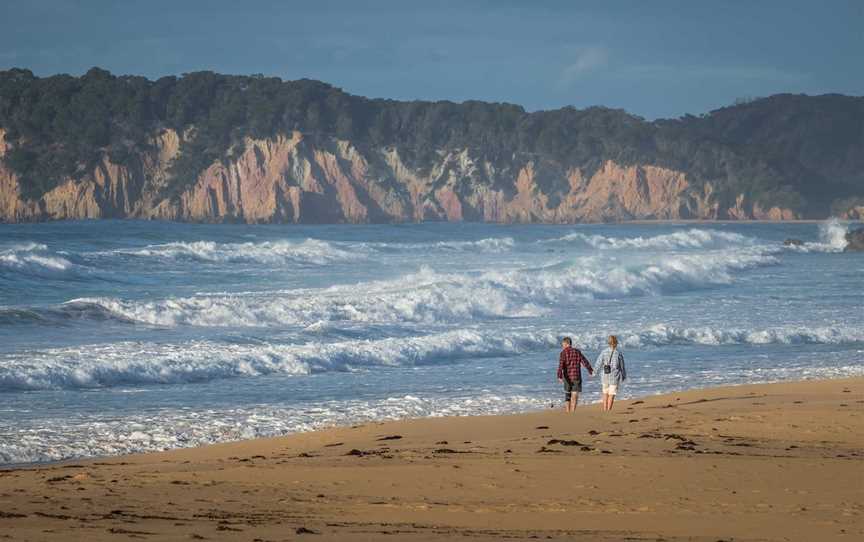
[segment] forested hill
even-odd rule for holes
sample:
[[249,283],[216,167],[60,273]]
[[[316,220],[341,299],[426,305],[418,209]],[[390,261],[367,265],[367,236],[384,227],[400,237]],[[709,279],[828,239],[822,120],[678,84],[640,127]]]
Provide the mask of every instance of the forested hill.
[[81,77],[62,75],[40,78],[21,68],[0,72],[0,221],[64,218],[118,217],[216,221],[366,222],[439,219],[544,222],[569,222],[642,218],[821,218],[835,213],[855,217],[864,210],[864,98],[839,95],[810,96],[782,94],[725,107],[705,114],[650,122],[621,110],[598,107],[528,112],[518,105],[480,102],[404,102],[355,96],[322,82],[199,72],[153,81],[137,76],[116,76],[95,67]]

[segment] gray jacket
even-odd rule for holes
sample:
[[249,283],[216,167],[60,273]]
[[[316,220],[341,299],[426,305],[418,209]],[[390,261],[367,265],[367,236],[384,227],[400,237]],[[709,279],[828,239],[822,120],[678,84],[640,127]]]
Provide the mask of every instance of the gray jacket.
[[[627,377],[624,356],[617,347],[614,351],[607,346],[597,357],[594,367],[595,371],[601,375],[601,380],[604,387],[611,385],[620,385]],[[605,365],[611,365],[611,374],[606,374],[604,368]]]

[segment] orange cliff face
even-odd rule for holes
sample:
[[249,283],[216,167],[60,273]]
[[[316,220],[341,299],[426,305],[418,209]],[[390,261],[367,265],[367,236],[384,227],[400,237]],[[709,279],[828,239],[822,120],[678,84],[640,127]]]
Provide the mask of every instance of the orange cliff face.
[[[621,165],[609,160],[590,176],[577,169],[565,169],[554,161],[516,160],[495,163],[473,156],[468,149],[440,151],[431,166],[420,171],[406,164],[394,148],[358,148],[349,141],[332,139],[313,142],[298,132],[262,140],[247,139],[245,151],[233,162],[214,162],[177,196],[166,200],[162,194],[170,180],[169,165],[179,152],[181,136],[171,129],[152,137],[152,146],[129,166],[114,164],[106,156],[81,180],[68,179],[35,201],[22,198],[18,177],[0,162],[0,221],[10,222],[91,218],[134,218],[205,222],[290,223],[340,223],[405,222],[431,220],[536,223],[610,222],[639,219],[754,219],[785,220],[798,218],[792,210],[775,207],[764,209],[740,196],[732,206],[721,206],[710,183],[695,187],[686,173],[649,164]],[[6,151],[4,133],[0,129],[0,158]]]

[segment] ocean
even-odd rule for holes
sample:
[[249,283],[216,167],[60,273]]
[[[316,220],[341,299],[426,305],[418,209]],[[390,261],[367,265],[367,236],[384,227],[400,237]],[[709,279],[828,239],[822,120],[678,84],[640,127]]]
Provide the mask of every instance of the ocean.
[[[629,377],[622,391],[623,398],[712,386],[864,375],[864,253],[842,253],[847,225],[833,220],[822,224],[487,225],[483,224],[341,225],[203,225],[126,221],[85,221],[0,226],[0,464],[28,463],[169,449],[395,418],[506,413],[559,407],[563,393],[555,377],[559,339],[568,334],[593,363],[608,334],[620,336]],[[599,400],[599,380],[586,378],[584,401]],[[803,239],[802,246],[784,247],[787,236]]]

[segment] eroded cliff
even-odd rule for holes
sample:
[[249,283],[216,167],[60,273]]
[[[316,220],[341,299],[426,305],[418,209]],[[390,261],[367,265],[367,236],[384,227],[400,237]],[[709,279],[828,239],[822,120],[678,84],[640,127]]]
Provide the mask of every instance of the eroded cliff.
[[[83,178],[66,180],[35,201],[23,197],[16,174],[0,165],[0,219],[8,222],[42,220],[98,218],[130,218],[214,222],[275,222],[334,223],[400,222],[437,220],[460,221],[573,223],[649,219],[795,219],[794,211],[777,207],[765,209],[739,195],[731,206],[724,206],[709,183],[693,185],[685,172],[649,164],[625,165],[606,160],[595,172],[586,173],[577,168],[565,168],[551,160],[518,158],[493,161],[474,154],[468,149],[439,151],[431,167],[421,170],[408,166],[395,148],[358,148],[349,141],[335,139],[311,140],[299,132],[258,140],[246,138],[244,151],[235,159],[214,162],[178,194],[168,197],[163,192],[170,179],[169,166],[179,151],[181,136],[171,129],[153,136],[149,151],[138,154],[130,165],[113,164],[106,154]],[[0,154],[6,151],[5,135],[0,129]]]
[[468,101],[462,103],[368,99],[318,81],[196,72],[152,80],[94,69],[79,77],[64,75],[40,77],[19,68],[0,72],[0,153],[0,221],[111,217],[200,221],[291,222],[376,222],[438,220],[513,222],[591,222],[633,219],[820,219],[829,216],[860,216],[864,197],[864,97],[833,95],[812,96],[784,94],[739,103],[700,115],[649,121],[621,110],[595,107],[530,112],[515,104]]

